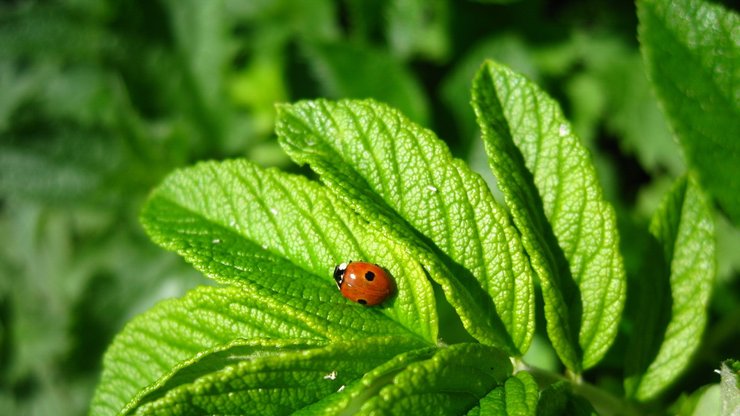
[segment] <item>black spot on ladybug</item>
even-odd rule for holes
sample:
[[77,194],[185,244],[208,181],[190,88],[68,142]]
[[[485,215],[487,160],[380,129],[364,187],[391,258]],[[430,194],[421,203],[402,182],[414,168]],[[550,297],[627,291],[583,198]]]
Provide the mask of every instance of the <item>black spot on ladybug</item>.
[[377,305],[385,301],[388,297],[392,295],[394,288],[393,283],[385,270],[381,267],[371,263],[361,262],[348,262],[338,265],[334,270],[333,277],[341,294],[347,299],[365,306],[372,306]]

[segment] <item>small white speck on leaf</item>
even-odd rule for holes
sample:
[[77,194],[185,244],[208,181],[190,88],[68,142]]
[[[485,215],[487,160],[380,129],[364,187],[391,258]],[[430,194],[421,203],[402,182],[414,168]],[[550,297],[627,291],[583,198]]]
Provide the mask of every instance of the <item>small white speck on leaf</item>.
[[345,388],[347,386],[343,385],[342,386],[341,385],[337,391],[338,392],[342,392]]
[[438,191],[439,190],[435,187],[431,185],[427,186],[428,187],[426,188],[430,191],[434,193]]
[[270,208],[270,212],[274,215],[277,215],[279,211],[275,208]]
[[559,134],[562,138],[563,137],[567,135],[570,134],[570,129],[569,125],[564,123],[559,126]]
[[337,375],[336,371],[333,371],[323,377],[324,379],[331,380],[335,380],[337,376]]
[[220,244],[221,242],[221,240],[219,239],[213,239],[212,242],[214,244]]

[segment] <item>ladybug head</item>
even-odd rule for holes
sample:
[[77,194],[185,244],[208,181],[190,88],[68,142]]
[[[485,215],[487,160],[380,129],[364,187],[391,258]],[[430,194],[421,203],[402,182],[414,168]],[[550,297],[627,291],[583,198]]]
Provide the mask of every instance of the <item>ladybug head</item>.
[[337,285],[341,290],[341,286],[344,280],[344,275],[346,271],[348,263],[341,263],[335,267],[333,275],[334,279],[337,284]]

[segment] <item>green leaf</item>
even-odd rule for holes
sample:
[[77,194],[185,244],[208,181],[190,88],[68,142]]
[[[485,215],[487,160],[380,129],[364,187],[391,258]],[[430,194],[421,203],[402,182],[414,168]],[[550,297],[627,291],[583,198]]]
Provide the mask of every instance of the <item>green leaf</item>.
[[[254,338],[249,340],[241,339],[222,345],[218,345],[211,349],[198,353],[193,357],[179,363],[166,374],[138,394],[135,399],[124,409],[123,414],[131,414],[158,405],[166,410],[173,411],[187,406],[178,407],[172,404],[162,406],[162,402],[167,400],[198,383],[204,386],[203,379],[214,376],[218,379],[219,372],[226,370],[234,374],[233,368],[245,361],[254,361],[267,357],[283,356],[296,351],[302,352],[314,348],[318,349],[325,346],[326,341],[319,341],[312,339],[280,339]],[[222,376],[219,381],[227,378]]]
[[[351,308],[338,308],[339,318],[332,309],[337,305],[315,305],[308,301],[301,302],[284,296],[274,295],[269,297],[239,286],[200,287],[188,293],[184,298],[166,301],[131,321],[116,338],[106,354],[103,375],[92,405],[92,414],[116,414],[123,409],[131,410],[143,403],[163,395],[165,390],[184,383],[182,372],[196,373],[204,371],[192,368],[196,365],[203,367],[203,357],[233,347],[232,342],[237,339],[271,338],[277,340],[301,339],[302,345],[315,345],[326,342],[344,325],[344,339],[365,339],[377,335],[394,335],[394,344],[403,345],[407,351],[413,345],[420,346],[425,344],[405,331],[394,330],[379,314],[369,314],[365,309],[355,305]],[[362,327],[353,330],[353,322],[362,321]],[[213,366],[205,366],[206,370],[212,370]]]
[[239,341],[211,354],[201,354],[189,363],[178,370],[168,381],[166,394],[144,404],[136,410],[136,414],[149,415],[232,414],[252,415],[283,414],[299,409],[339,390],[345,385],[400,353],[414,347],[407,339],[396,337],[370,338],[355,341],[334,343],[323,346],[301,340],[287,341],[263,340]]
[[433,358],[438,349],[437,347],[429,347],[409,351],[397,356],[367,373],[359,380],[343,387],[334,394],[327,396],[321,400],[296,412],[296,416],[326,415],[339,414],[355,414],[365,402],[377,395],[380,389],[389,384],[394,376],[404,370],[411,364]]
[[239,287],[200,287],[189,292],[184,298],[165,301],[131,321],[115,339],[105,356],[103,373],[92,404],[91,415],[116,414],[142,390],[170,372],[177,365],[201,352],[230,342],[235,339],[258,337],[291,338],[303,337],[309,340],[321,338],[317,331],[302,323],[300,318],[288,324],[281,324],[283,316],[275,301],[261,298]]
[[479,406],[468,412],[468,416],[504,415],[517,416],[536,415],[539,396],[539,388],[534,378],[530,373],[522,371],[507,379],[503,385],[497,387],[482,399]]
[[650,230],[662,249],[666,269],[652,275],[644,275],[641,279],[667,279],[666,284],[656,284],[647,301],[643,302],[644,309],[640,311],[641,319],[637,320],[636,335],[632,337],[631,353],[627,353],[625,389],[629,395],[642,401],[653,398],[670,384],[689,363],[693,353],[699,345],[707,317],[707,308],[715,274],[715,254],[714,227],[708,202],[693,177],[680,179],[666,197],[651,221]]
[[474,81],[473,102],[491,166],[511,212],[535,271],[539,277],[543,293],[548,334],[558,355],[569,369],[576,372],[594,365],[603,357],[615,337],[625,298],[625,279],[619,245],[614,211],[604,198],[587,151],[575,136],[556,102],[536,86],[504,66],[490,61],[481,68]]
[[[271,299],[281,299],[288,304],[300,305],[298,315],[308,314],[321,321],[325,337],[336,338],[359,332],[380,334],[399,331],[399,325],[429,342],[436,342],[437,324],[433,292],[421,266],[401,245],[371,228],[333,197],[325,188],[300,176],[286,174],[277,170],[259,168],[243,159],[219,163],[205,163],[173,173],[152,195],[142,214],[142,222],[154,241],[180,254],[200,271],[222,283],[243,285],[247,290]],[[344,299],[336,288],[332,273],[335,266],[351,259],[378,263],[390,272],[396,286],[396,295],[380,308],[364,309]]]
[[734,415],[731,413],[725,412],[721,412],[720,397],[720,384],[712,384],[710,385],[705,385],[695,390],[689,394],[683,394],[668,410],[669,413],[677,416],[692,416],[715,415]]
[[[436,342],[437,324],[433,292],[421,266],[402,246],[370,227],[346,207],[337,203],[324,187],[301,177],[259,168],[245,161],[203,163],[174,173],[152,194],[142,213],[142,222],[153,239],[166,248],[176,251],[199,270],[218,281],[235,287],[198,289],[181,300],[164,303],[131,323],[118,337],[106,356],[104,373],[93,408],[115,413],[139,392],[171,371],[173,367],[201,352],[237,339],[258,337],[345,340],[394,335],[414,340],[420,346]],[[333,266],[351,258],[376,262],[389,270],[395,282],[396,294],[379,307],[365,308],[344,299],[336,288],[332,275]]]
[[459,414],[469,409],[490,390],[503,382],[512,370],[510,361],[502,351],[479,344],[457,344],[446,348],[433,348],[411,351],[396,358],[368,373],[360,380],[347,386],[340,392],[304,409],[297,415],[348,414],[366,415],[371,414],[413,414],[440,415]]
[[649,76],[670,122],[684,149],[689,164],[699,172],[701,182],[727,212],[737,225],[740,221],[740,178],[737,174],[737,156],[740,152],[740,122],[740,92],[738,88],[740,61],[740,19],[736,13],[723,7],[700,0],[645,0],[638,2],[639,36]]
[[353,209],[374,228],[402,244],[420,261],[433,280],[441,285],[447,299],[459,314],[466,329],[481,342],[499,346],[518,356],[529,347],[533,331],[533,294],[530,268],[514,229],[505,212],[494,200],[484,181],[459,160],[454,159],[441,141],[430,131],[418,127],[395,110],[374,101],[349,101],[331,102],[318,100],[280,106],[277,130],[280,142],[291,157],[300,164],[309,164],[342,203]]

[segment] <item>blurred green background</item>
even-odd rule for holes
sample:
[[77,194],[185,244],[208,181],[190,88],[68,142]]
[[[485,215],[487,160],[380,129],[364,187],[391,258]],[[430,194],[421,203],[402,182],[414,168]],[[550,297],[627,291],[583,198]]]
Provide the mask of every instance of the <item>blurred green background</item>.
[[[627,270],[633,278],[638,269],[645,225],[665,190],[685,169],[681,151],[669,131],[646,78],[637,43],[635,7],[630,1],[596,1],[310,0],[119,0],[0,1],[0,237],[0,415],[74,415],[86,413],[106,346],[128,319],[165,297],[178,296],[192,286],[208,282],[177,257],[152,245],[137,222],[138,209],[149,191],[171,170],[207,159],[246,157],[264,165],[296,170],[276,144],[273,131],[275,103],[315,97],[373,97],[393,105],[446,140],[455,155],[466,160],[493,185],[470,105],[470,79],[484,58],[494,58],[529,76],[559,100],[583,141],[590,147],[607,195],[617,209]],[[711,371],[739,345],[740,298],[738,288],[740,233],[718,213],[719,274],[704,346],[687,376],[665,396],[671,401],[713,380]],[[586,377],[601,386],[619,385],[621,361],[608,359]],[[548,362],[548,348],[541,348],[539,362]]]

